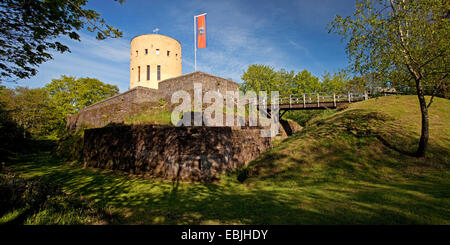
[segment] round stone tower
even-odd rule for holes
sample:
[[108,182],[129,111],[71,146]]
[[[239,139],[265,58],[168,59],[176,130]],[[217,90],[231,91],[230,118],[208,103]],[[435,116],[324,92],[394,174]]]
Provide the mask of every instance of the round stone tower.
[[156,34],[147,34],[145,35],[140,35],[132,39],[131,44],[130,67],[130,89],[140,86],[156,89],[158,89],[158,83],[163,80],[182,75],[182,68],[181,45],[177,40],[167,36]]

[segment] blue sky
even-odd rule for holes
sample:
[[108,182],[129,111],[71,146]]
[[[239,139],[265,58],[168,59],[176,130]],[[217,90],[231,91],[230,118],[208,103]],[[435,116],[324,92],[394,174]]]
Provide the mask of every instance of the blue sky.
[[55,54],[54,59],[40,66],[38,74],[34,78],[17,81],[19,86],[40,87],[64,74],[79,77],[93,77],[107,83],[118,85],[122,93],[129,89],[129,45],[132,38],[138,35],[150,33],[156,28],[160,29],[159,34],[170,36],[178,40],[182,44],[183,74],[194,71],[193,34],[193,16],[207,12],[207,48],[199,50],[197,54],[197,65],[198,70],[240,82],[243,71],[251,64],[261,64],[270,65],[277,69],[283,68],[289,70],[300,71],[306,68],[318,77],[325,71],[333,72],[348,65],[345,50],[345,44],[340,42],[340,38],[333,34],[329,34],[326,26],[336,14],[349,15],[354,12],[354,0],[330,0],[272,1],[198,0],[162,0],[128,0],[122,5],[110,0],[90,0],[88,7],[96,10],[110,24],[124,32],[122,38],[99,41],[95,39],[95,34],[85,31],[81,32],[82,42],[62,38],[61,41],[68,45],[72,52],[63,54]]

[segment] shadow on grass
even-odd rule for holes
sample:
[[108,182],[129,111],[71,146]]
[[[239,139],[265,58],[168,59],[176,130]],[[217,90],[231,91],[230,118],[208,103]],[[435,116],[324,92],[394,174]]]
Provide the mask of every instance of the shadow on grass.
[[[449,194],[439,181],[433,182],[428,180],[392,183],[388,185],[368,182],[355,183],[335,181],[327,175],[322,179],[298,179],[301,177],[286,171],[280,172],[274,177],[275,182],[259,182],[252,186],[228,180],[212,184],[192,184],[176,182],[161,182],[154,180],[127,176],[115,172],[98,170],[89,168],[85,169],[78,165],[65,164],[44,154],[35,154],[28,157],[13,167],[15,171],[31,176],[39,176],[62,187],[64,191],[90,199],[100,206],[111,209],[118,214],[111,224],[390,224],[447,223],[450,218],[446,208],[447,200],[442,198]],[[275,162],[286,157],[285,155],[275,156],[266,156]],[[291,187],[282,185],[291,180],[298,181],[297,185]]]
[[111,224],[450,224],[450,188],[447,154],[449,149],[430,142],[429,153],[433,158],[419,159],[404,153],[412,152],[417,142],[417,135],[401,130],[401,125],[394,125],[391,118],[379,113],[362,110],[348,110],[329,118],[319,120],[313,125],[287,139],[252,163],[238,174],[239,181],[229,178],[217,183],[203,184],[192,184],[177,182],[166,182],[129,176],[115,172],[85,168],[76,164],[70,165],[42,153],[24,156],[10,166],[16,171],[28,177],[39,176],[54,184],[62,187],[65,192],[86,198],[105,208],[110,208],[119,215]]

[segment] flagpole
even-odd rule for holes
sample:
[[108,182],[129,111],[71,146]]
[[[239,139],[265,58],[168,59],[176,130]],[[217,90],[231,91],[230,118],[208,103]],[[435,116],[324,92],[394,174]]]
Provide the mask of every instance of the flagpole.
[[198,70],[197,69],[196,56],[197,48],[196,33],[197,35],[196,30],[197,32],[196,27],[196,17],[198,16],[194,16],[194,61],[195,59],[194,64],[194,71]]
[[197,71],[196,52],[197,52],[197,29],[196,18],[200,16],[206,15],[208,13],[202,13],[204,14],[194,16],[194,71]]

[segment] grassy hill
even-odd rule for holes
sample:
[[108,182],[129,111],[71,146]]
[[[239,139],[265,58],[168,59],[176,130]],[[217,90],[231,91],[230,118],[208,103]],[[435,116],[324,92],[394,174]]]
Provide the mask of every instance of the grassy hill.
[[[22,223],[37,224],[60,223],[165,224],[450,224],[450,126],[450,101],[437,98],[430,108],[430,143],[427,157],[421,160],[411,156],[418,144],[420,129],[420,115],[417,99],[413,96],[389,96],[352,104],[347,109],[313,119],[304,130],[283,141],[245,168],[236,173],[224,176],[219,183],[198,184],[170,182],[136,177],[114,172],[82,167],[78,164],[68,164],[45,153],[22,155],[13,163],[8,163],[6,168],[26,179],[36,178],[60,187],[71,198],[61,199],[61,195],[51,196],[48,201],[54,205],[45,205],[32,211],[14,210],[1,214],[0,223]],[[89,205],[74,205],[73,199],[89,201]]]

